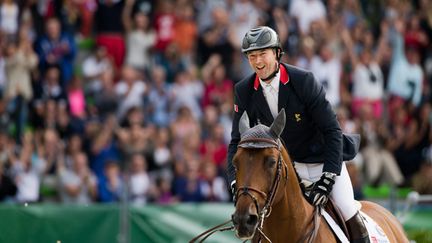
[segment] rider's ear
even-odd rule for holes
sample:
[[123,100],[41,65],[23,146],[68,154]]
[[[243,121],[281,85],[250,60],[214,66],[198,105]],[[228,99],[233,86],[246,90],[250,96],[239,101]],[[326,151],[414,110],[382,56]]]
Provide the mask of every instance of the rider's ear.
[[279,113],[270,127],[270,131],[275,135],[278,137],[280,136],[284,128],[286,120],[285,110],[283,108]]
[[241,117],[239,123],[239,130],[240,134],[242,134],[249,129],[250,129],[250,125],[249,118],[246,111],[245,110]]

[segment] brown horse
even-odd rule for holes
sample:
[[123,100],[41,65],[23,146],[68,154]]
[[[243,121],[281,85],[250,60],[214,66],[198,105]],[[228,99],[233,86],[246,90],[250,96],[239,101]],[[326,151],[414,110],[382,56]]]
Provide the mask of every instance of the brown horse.
[[[232,216],[237,237],[243,240],[248,240],[266,242],[306,242],[308,237],[310,241],[327,243],[338,242],[325,220],[316,220],[316,226],[312,223],[314,216],[314,208],[304,197],[294,168],[286,148],[282,145],[279,137],[284,127],[285,121],[285,112],[281,111],[271,126],[258,125],[252,128],[249,127],[249,120],[245,112],[239,123],[241,136],[237,152],[234,157],[233,163],[236,169],[236,178],[237,188],[235,212]],[[384,208],[372,202],[363,201],[361,210],[375,220],[384,231],[391,242],[409,242],[400,223],[391,213]],[[317,231],[313,232],[317,225]],[[322,217],[317,214],[317,218]]]

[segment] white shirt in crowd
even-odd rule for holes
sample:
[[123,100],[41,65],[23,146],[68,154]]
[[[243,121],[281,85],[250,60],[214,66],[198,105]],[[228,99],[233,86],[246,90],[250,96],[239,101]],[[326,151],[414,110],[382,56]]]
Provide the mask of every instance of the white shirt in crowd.
[[136,80],[131,84],[131,88],[125,81],[120,81],[115,87],[115,91],[116,93],[119,97],[121,101],[118,112],[118,117],[123,117],[130,108],[135,107],[141,107],[142,105],[143,99],[143,95],[146,90],[146,84],[141,80]]
[[324,4],[319,0],[295,0],[291,3],[290,12],[290,16],[293,16],[297,18],[300,29],[303,33],[309,33],[310,24],[314,21],[324,18],[326,15],[326,10]]
[[92,203],[93,200],[90,191],[88,184],[95,185],[97,184],[97,180],[94,174],[92,173],[89,174],[88,182],[83,181],[81,177],[71,170],[64,169],[60,172],[59,176],[60,182],[63,186],[79,186],[80,188],[79,194],[76,196],[70,196],[64,189],[60,190],[60,194],[62,202],[67,203],[87,204]]
[[17,4],[13,3],[14,4],[2,4],[0,7],[0,27],[1,31],[7,34],[16,34],[18,30],[18,21],[19,9]]
[[317,80],[317,81],[321,82],[324,87],[326,91],[326,98],[330,103],[333,107],[337,107],[340,101],[340,84],[341,66],[340,62],[338,58],[333,58],[325,62],[321,58],[316,56],[312,59],[311,66],[311,70]]
[[148,51],[156,42],[156,34],[153,32],[134,31],[129,33],[127,37],[127,48],[126,63],[131,66],[140,70],[142,70],[149,66],[150,62],[150,57]]
[[384,86],[383,75],[380,68],[377,63],[373,63],[369,65],[369,70],[364,64],[359,64],[357,65],[353,75],[353,97],[359,99],[378,100],[383,98],[384,92]]
[[111,68],[111,64],[108,59],[105,59],[99,60],[94,56],[90,56],[84,60],[82,67],[83,74],[85,78],[91,77],[95,77],[101,74],[106,70],[110,68]]
[[150,180],[148,174],[144,172],[140,173],[132,174],[130,178],[130,187],[131,201],[132,203],[141,205],[146,203],[147,201],[147,194],[149,190],[150,186]]

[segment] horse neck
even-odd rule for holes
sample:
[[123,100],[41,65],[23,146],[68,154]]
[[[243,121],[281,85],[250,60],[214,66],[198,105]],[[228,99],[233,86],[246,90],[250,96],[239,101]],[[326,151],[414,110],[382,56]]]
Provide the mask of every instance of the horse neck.
[[290,223],[289,225],[292,236],[296,234],[300,235],[304,235],[304,230],[306,226],[310,221],[312,217],[313,211],[312,207],[305,199],[299,184],[297,173],[296,173],[292,162],[286,150],[284,148],[282,151],[283,160],[287,167],[288,178],[285,183],[285,176],[281,179],[278,192],[282,196],[276,197],[279,199],[275,202],[273,210],[278,212],[274,217],[280,218],[281,216],[285,219],[296,223]]

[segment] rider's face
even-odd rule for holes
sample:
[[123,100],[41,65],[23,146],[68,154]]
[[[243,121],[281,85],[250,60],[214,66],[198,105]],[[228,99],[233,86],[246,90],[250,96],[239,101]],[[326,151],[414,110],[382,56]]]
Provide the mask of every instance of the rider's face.
[[277,60],[275,51],[272,49],[262,49],[260,50],[250,51],[247,55],[248,60],[250,65],[254,71],[255,71],[259,78],[264,79],[268,77],[276,70],[277,66]]

